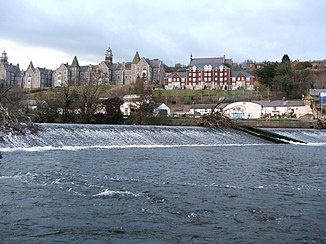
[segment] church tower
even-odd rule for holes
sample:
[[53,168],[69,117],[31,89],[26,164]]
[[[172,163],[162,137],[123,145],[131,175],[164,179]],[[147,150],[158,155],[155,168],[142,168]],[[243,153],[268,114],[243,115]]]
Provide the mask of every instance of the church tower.
[[3,51],[3,52],[0,59],[0,63],[8,63],[8,59],[7,55],[5,51]]
[[111,49],[109,48],[111,47],[109,47],[106,52],[105,57],[105,62],[108,66],[113,63],[113,54]]

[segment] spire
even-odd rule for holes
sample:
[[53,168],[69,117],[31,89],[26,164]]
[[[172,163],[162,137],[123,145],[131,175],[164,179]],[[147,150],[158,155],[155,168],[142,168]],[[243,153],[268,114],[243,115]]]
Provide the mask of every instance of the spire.
[[77,57],[75,56],[72,62],[71,67],[78,68],[80,67],[78,61]]
[[4,50],[1,56],[0,61],[2,63],[7,63],[8,61],[7,53],[4,51],[6,50]]
[[134,64],[138,64],[140,60],[140,57],[138,51],[136,51],[136,52],[133,59],[132,63]]
[[33,71],[34,69],[34,67],[32,61],[30,61],[30,63],[27,69],[27,71],[30,67]]
[[192,53],[191,52],[190,55],[190,63],[193,59]]

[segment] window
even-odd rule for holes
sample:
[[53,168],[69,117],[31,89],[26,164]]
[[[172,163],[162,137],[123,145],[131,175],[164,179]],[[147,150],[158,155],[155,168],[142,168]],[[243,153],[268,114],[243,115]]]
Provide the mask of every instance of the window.
[[32,79],[30,75],[29,76],[27,80],[27,88],[31,88]]
[[223,81],[223,78],[221,76],[220,81]]

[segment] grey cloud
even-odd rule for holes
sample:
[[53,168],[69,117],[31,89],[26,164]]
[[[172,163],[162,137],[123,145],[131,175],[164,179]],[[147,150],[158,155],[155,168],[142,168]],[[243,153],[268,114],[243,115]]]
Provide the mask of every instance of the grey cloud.
[[158,1],[136,0],[106,1],[96,0],[91,2],[87,1],[45,1],[39,2],[14,0],[2,2],[1,8],[6,9],[0,21],[0,27],[2,31],[2,37],[19,43],[61,50],[73,55],[89,57],[95,62],[96,57],[102,58],[106,49],[110,45],[117,61],[126,61],[131,60],[136,50],[143,56],[162,59],[170,64],[174,62],[187,62],[190,51],[196,56],[216,56],[225,55],[239,62],[249,58],[259,61],[270,59],[280,59],[283,53],[288,52],[291,57],[303,59],[313,59],[324,58],[326,51],[325,42],[326,30],[324,26],[325,18],[323,11],[326,7],[326,2],[322,0],[314,1],[312,5],[308,0],[271,1],[257,0],[242,1],[238,0],[226,1],[214,1],[204,0],[200,1],[172,0]]

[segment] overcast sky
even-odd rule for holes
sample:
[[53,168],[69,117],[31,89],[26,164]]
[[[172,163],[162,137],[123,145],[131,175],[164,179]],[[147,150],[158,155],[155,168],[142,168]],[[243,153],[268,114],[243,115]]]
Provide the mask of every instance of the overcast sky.
[[96,64],[103,60],[106,49],[110,46],[114,55],[114,62],[131,61],[136,51],[142,56],[152,59],[158,58],[168,65],[179,63],[188,65],[190,52],[195,57],[216,57],[224,55],[239,63],[247,59],[258,61],[271,60],[280,61],[284,53],[288,54],[292,60],[309,60],[326,59],[326,0],[176,0],[32,0],[0,0],[0,30],[0,47],[6,51],[10,62],[14,64],[19,63],[21,68],[26,69],[32,59],[34,66],[56,69],[62,63],[71,62],[76,54],[81,65]]

